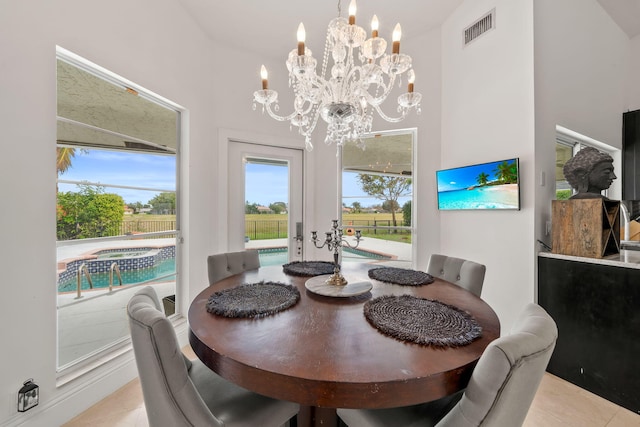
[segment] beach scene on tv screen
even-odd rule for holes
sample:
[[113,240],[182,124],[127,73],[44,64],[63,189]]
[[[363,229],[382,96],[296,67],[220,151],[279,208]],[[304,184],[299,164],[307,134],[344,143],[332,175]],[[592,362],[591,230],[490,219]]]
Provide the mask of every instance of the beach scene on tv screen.
[[475,209],[519,209],[518,168],[518,159],[511,159],[451,169],[437,171],[438,201],[439,209],[444,210]]

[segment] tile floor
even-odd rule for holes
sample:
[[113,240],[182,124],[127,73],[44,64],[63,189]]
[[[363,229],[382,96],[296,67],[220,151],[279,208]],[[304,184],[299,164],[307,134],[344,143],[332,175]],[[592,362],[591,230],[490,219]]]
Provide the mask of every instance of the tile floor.
[[[547,373],[544,377],[523,427],[640,427],[640,415],[627,410],[559,378]],[[62,427],[148,427],[139,381],[135,379],[67,423]],[[188,357],[196,358],[191,349],[187,346],[183,350]]]

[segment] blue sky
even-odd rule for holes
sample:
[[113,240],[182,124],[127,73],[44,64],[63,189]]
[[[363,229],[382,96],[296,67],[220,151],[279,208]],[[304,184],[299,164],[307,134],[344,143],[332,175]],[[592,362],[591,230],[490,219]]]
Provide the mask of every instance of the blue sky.
[[[118,152],[99,150],[76,150],[76,154],[72,161],[72,166],[58,178],[65,180],[98,182],[102,184],[109,184],[140,187],[171,191],[175,190],[175,182],[176,170],[174,157],[161,155]],[[246,163],[246,189],[245,200],[265,206],[278,201],[287,202],[287,167]],[[354,173],[344,173],[343,178],[343,189],[344,201],[348,207],[356,200],[364,207],[381,204],[382,201],[369,197],[362,191]],[[120,194],[127,203],[140,202],[145,205],[160,191],[151,191],[106,187],[105,192]],[[78,191],[78,187],[73,184],[61,184],[57,187],[61,192]],[[406,197],[399,201],[400,206],[411,198]]]
[[[278,201],[287,201],[287,168],[283,166],[275,166],[252,163],[247,163],[245,171],[246,175],[245,187],[246,189],[245,200],[250,203],[254,203],[265,206]],[[365,194],[362,190],[356,178],[357,173],[343,173],[343,190],[344,202],[347,206],[351,206],[354,201],[359,202],[363,208],[380,204],[383,202]],[[400,206],[410,199],[410,197],[406,197],[399,200]]]
[[[72,162],[72,166],[58,178],[62,180],[85,181],[98,182],[102,184],[109,184],[140,187],[171,191],[175,191],[175,179],[176,175],[175,158],[171,156],[144,154],[134,154],[101,150],[77,150]],[[145,204],[159,193],[159,191],[150,191],[107,187],[104,192],[120,194],[127,203],[141,202]],[[73,191],[78,191],[78,186],[71,184],[59,184],[58,190],[62,192]]]

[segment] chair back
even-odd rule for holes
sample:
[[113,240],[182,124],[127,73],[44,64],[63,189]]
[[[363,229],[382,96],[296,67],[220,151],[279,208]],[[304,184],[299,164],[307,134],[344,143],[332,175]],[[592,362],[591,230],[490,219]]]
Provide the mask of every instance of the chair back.
[[544,309],[536,304],[528,304],[515,323],[510,335],[498,338],[489,345],[478,362],[463,396],[453,409],[436,425],[440,427],[469,427],[474,426],[509,427],[522,426],[555,347],[558,332],[556,324]]
[[181,352],[173,326],[161,310],[161,304],[153,287],[146,287],[135,293],[127,306],[132,343],[141,384],[145,406],[150,426],[222,426],[221,422],[214,417],[206,405],[189,377],[190,362]]
[[427,273],[433,276],[455,284],[471,292],[480,297],[482,290],[486,268],[484,265],[468,260],[437,254],[432,254],[427,269]]
[[257,250],[247,250],[243,251],[217,254],[208,256],[207,262],[208,266],[208,272],[209,284],[211,285],[230,276],[244,272],[245,270],[256,269],[260,267],[259,254]]

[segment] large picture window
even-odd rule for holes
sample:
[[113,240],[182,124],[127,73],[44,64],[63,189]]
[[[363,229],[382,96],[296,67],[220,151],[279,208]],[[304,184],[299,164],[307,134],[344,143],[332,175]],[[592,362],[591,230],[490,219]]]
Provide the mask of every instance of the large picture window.
[[141,286],[153,285],[163,301],[168,316],[174,313],[178,280],[176,243],[179,231],[178,162],[180,113],[176,107],[117,76],[66,51],[59,49],[57,63],[57,205],[56,209],[58,340],[57,367],[60,372],[101,356],[127,343],[129,339],[125,308],[130,296]]
[[363,239],[356,250],[344,250],[342,256],[344,261],[382,263],[386,265],[411,268],[412,262],[412,238],[415,225],[412,219],[413,177],[413,151],[415,131],[404,130],[379,133],[363,138],[364,148],[351,141],[342,146],[342,225],[349,236],[356,229],[361,231]]

